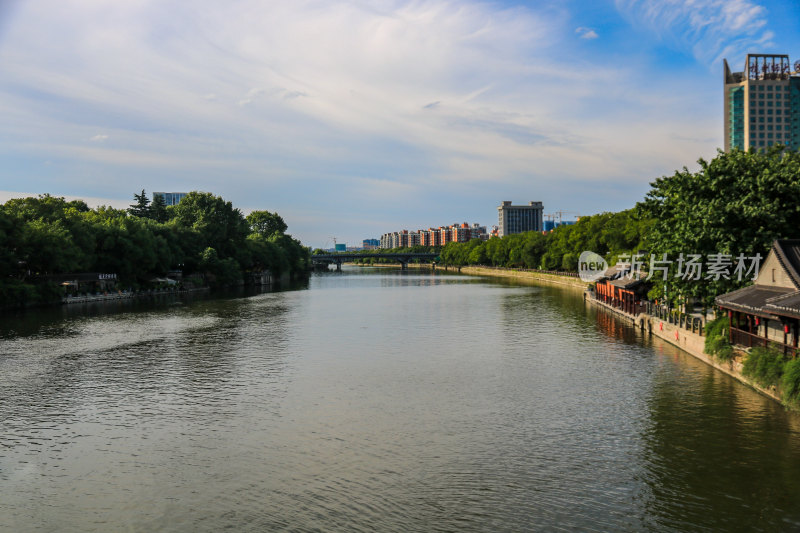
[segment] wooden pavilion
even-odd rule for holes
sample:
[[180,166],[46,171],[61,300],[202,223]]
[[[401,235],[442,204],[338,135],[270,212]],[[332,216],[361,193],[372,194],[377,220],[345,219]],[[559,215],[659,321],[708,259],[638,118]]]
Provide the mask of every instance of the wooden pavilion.
[[730,343],[746,347],[760,346],[772,347],[794,357],[798,355],[798,336],[800,328],[800,239],[793,240],[776,240],[763,264],[753,285],[719,296],[714,300],[720,308],[726,311],[729,319]]

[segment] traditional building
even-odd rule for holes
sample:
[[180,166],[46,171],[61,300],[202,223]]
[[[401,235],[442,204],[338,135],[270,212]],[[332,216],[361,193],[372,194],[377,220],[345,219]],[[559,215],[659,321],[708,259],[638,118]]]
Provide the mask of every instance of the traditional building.
[[635,315],[643,310],[643,303],[650,285],[643,279],[645,275],[640,272],[630,272],[630,264],[619,263],[607,269],[595,285],[595,297],[601,301],[624,312]]
[[753,285],[716,297],[716,304],[728,314],[730,328],[730,343],[747,347],[760,346],[771,346],[793,356],[798,354],[798,337],[800,326],[800,239],[793,240],[776,240],[763,264]]

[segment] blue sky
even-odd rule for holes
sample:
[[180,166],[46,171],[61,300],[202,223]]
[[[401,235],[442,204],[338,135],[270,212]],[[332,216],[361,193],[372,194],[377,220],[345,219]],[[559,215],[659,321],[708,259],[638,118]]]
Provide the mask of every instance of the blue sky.
[[49,193],[122,207],[130,203],[135,192],[205,190],[222,196],[243,210],[266,209],[279,212],[289,224],[289,232],[310,246],[332,246],[332,237],[350,244],[391,231],[463,222],[496,223],[496,207],[502,201],[544,201],[546,214],[560,210],[589,214],[626,209],[643,197],[651,180],[714,155],[722,143],[722,57],[739,71],[746,52],[786,53],[800,60],[800,4],[794,1],[716,0],[408,1],[265,0],[199,1],[0,0],[0,201],[23,194]]

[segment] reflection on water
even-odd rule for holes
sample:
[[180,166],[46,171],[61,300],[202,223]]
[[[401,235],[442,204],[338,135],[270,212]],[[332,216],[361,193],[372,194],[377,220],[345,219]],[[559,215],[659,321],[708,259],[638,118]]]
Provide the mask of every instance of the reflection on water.
[[606,312],[585,307],[579,292],[549,287],[518,286],[443,272],[404,272],[388,269],[347,269],[313,276],[307,290],[173,301],[158,305],[29,313],[4,321],[0,333],[0,530],[288,530],[421,531],[558,529],[588,531],[792,530],[800,526],[798,417],[661,341],[650,339]]

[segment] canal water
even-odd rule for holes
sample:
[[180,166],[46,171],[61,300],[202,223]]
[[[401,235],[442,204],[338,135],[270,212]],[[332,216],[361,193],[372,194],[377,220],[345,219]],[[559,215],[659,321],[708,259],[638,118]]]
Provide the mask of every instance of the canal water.
[[586,307],[578,290],[517,285],[448,273],[355,268],[313,276],[303,289],[259,294],[50,310],[3,317],[0,332],[0,531],[586,531],[784,531],[800,529],[800,418],[735,381],[658,340],[647,339],[606,312]]

